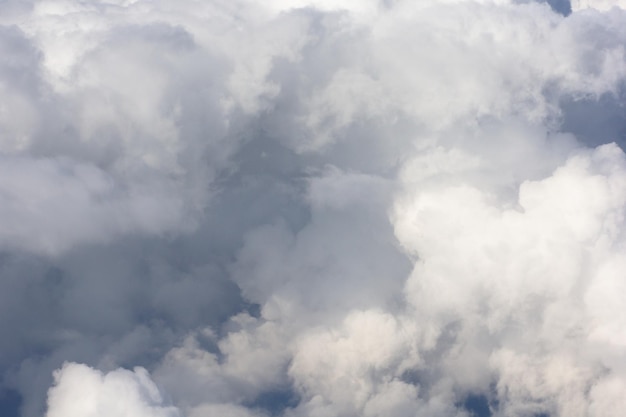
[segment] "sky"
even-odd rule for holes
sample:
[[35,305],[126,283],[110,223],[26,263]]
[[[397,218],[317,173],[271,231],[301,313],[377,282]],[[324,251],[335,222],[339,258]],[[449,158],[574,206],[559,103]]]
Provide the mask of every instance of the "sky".
[[626,406],[626,4],[625,0],[342,0],[1,0],[0,13],[0,415],[7,417],[606,417],[621,416]]

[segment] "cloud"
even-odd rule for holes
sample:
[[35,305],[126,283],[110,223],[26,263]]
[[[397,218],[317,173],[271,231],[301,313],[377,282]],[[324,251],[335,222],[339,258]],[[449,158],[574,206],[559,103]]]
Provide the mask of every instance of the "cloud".
[[[596,295],[599,288],[621,295],[621,285],[611,278],[622,258],[624,196],[621,185],[626,179],[624,152],[615,145],[606,145],[571,157],[545,179],[521,183],[517,201],[503,205],[488,194],[466,184],[440,184],[435,188],[423,188],[397,209],[396,232],[405,246],[421,256],[404,290],[418,317],[428,317],[438,331],[455,325],[456,343],[463,343],[451,349],[453,370],[448,373],[462,379],[458,383],[476,383],[458,369],[480,372],[476,367],[491,367],[496,374],[501,408],[512,415],[528,412],[573,415],[585,412],[585,394],[606,371],[605,361],[596,349],[601,345],[619,350],[621,343],[616,338],[622,318],[615,310],[599,319],[598,315],[611,300],[608,294]],[[466,355],[466,350],[474,351],[473,345],[483,351],[481,356]],[[475,340],[485,336],[488,341]]]
[[[181,202],[156,190],[121,190],[113,177],[92,164],[83,164],[67,159],[41,159],[18,157],[5,157],[0,166],[2,180],[0,190],[3,196],[2,217],[10,220],[0,231],[0,238],[6,249],[18,248],[44,253],[55,254],[62,252],[76,244],[106,241],[120,234],[135,232],[159,233],[177,228],[186,214]],[[56,221],[50,222],[50,217]]]
[[87,366],[73,363],[67,363],[59,370],[55,372],[55,386],[50,389],[48,399],[48,409],[46,417],[71,416],[97,417],[102,416],[175,417],[181,416],[174,407],[164,405],[161,395],[145,369],[135,367],[134,371],[118,370],[103,374]]
[[595,9],[604,11],[609,10],[613,8],[626,8],[626,4],[621,0],[601,0],[597,1],[581,0],[572,0],[572,10],[577,11],[587,9]]
[[608,416],[618,412],[626,376],[624,369],[624,215],[626,204],[624,12],[619,2],[462,0],[328,2],[324,0],[280,1],[93,1],[38,0],[0,3],[0,200],[0,412],[18,416],[7,399],[20,392],[20,417],[89,415],[286,417],[343,416],[447,416],[491,415]]

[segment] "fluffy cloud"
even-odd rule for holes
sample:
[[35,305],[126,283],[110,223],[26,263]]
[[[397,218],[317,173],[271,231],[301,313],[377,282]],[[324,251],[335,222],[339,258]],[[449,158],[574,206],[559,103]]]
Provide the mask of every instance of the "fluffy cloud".
[[604,11],[609,10],[613,8],[626,8],[626,3],[622,0],[599,0],[595,1],[585,0],[573,0],[571,5],[573,10],[577,11],[591,8]]
[[62,417],[78,416],[89,417],[112,416],[167,417],[179,417],[180,415],[174,407],[163,405],[163,400],[156,385],[151,380],[146,370],[142,368],[136,368],[133,372],[124,370],[118,370],[103,374],[84,365],[68,363],[55,373],[55,386],[50,389],[48,399],[48,410],[46,417]]
[[[605,145],[594,150],[574,154],[545,179],[522,182],[516,201],[497,201],[492,195],[467,184],[440,183],[435,187],[424,187],[396,208],[396,229],[402,242],[421,257],[406,285],[406,295],[419,317],[427,317],[437,330],[454,325],[458,346],[453,346],[450,374],[460,378],[460,384],[477,382],[453,369],[467,369],[480,373],[476,367],[491,368],[497,374],[498,390],[504,415],[517,415],[528,412],[562,415],[587,415],[585,395],[595,380],[606,372],[607,358],[602,350],[620,351],[620,329],[624,324],[611,299],[624,297],[622,286],[615,274],[623,260],[626,163],[624,153],[615,145]],[[488,337],[491,354],[465,356],[465,352],[485,347],[481,337]],[[610,365],[611,372],[622,372]]]
[[620,1],[429,0],[425,1],[221,1],[38,1],[0,3],[0,204],[0,414],[11,416],[212,416],[255,417],[388,416],[612,416],[620,411],[626,385],[623,286],[626,200],[625,15]]

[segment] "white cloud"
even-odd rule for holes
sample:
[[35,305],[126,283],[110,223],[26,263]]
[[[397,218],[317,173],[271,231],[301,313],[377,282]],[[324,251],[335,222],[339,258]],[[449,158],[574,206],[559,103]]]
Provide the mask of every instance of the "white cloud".
[[[546,2],[514,0],[320,1],[92,1],[43,0],[0,3],[0,95],[0,361],[2,388],[18,389],[23,397],[22,417],[41,416],[50,384],[48,416],[98,415],[261,417],[471,415],[471,398],[478,398],[497,415],[604,416],[616,413],[624,386],[624,298],[626,178],[624,99],[626,28],[624,12],[606,1],[573,3],[571,16],[556,13]],[[151,370],[102,372],[131,364]]]
[[[396,211],[396,232],[403,243],[420,257],[405,289],[418,317],[425,317],[440,330],[457,322],[463,327],[455,339],[460,346],[475,345],[482,350],[495,350],[490,362],[496,371],[502,409],[514,416],[528,411],[555,413],[559,415],[586,415],[586,393],[593,382],[609,366],[598,349],[615,351],[616,346],[623,346],[619,329],[623,324],[623,317],[612,302],[623,296],[623,289],[614,276],[623,260],[624,228],[626,161],[623,151],[615,145],[606,145],[593,151],[577,152],[545,179],[524,182],[520,185],[518,203],[502,205],[487,192],[466,184],[445,183],[441,179],[437,185],[412,185],[413,197],[399,205]],[[475,360],[476,356],[453,362],[463,370],[465,361]],[[445,368],[454,376],[457,369]],[[487,347],[480,337],[488,337]]]
[[589,8],[604,11],[610,10],[613,8],[619,8],[626,9],[626,3],[622,0],[571,0],[572,11],[577,11],[584,10]]
[[146,370],[142,368],[136,368],[132,371],[120,369],[104,374],[87,366],[74,363],[67,363],[62,368],[55,372],[55,386],[50,389],[48,399],[48,409],[46,417],[151,417],[177,417],[181,415],[174,407],[165,405],[157,387],[151,379]]
[[624,400],[623,393],[626,388],[623,377],[612,376],[601,379],[598,383],[593,386],[590,394],[592,401],[589,414],[593,416],[607,416],[619,414],[625,405]]

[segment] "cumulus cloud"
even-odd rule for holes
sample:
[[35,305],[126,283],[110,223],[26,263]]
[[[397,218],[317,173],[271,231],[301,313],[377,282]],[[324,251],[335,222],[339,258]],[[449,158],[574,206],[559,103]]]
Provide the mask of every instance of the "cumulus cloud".
[[0,414],[12,417],[101,416],[191,417],[454,416],[613,416],[622,409],[626,379],[625,298],[626,128],[626,15],[621,1],[432,0],[424,1],[253,1],[35,0],[0,2],[0,258]]
[[104,374],[87,366],[67,362],[62,368],[55,372],[55,386],[50,389],[48,397],[48,409],[46,417],[66,417],[73,416],[94,417],[105,416],[176,417],[181,416],[174,407],[163,405],[163,400],[157,388],[144,368],[137,368],[133,371],[117,370]]

